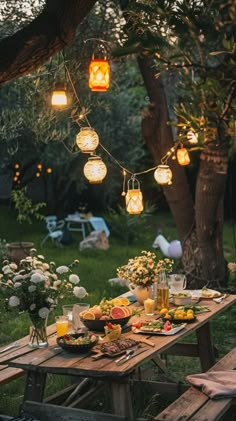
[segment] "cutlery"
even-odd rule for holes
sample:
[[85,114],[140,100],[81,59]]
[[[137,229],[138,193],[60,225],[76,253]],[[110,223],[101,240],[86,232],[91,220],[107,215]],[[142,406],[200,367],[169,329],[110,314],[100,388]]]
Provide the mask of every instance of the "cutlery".
[[227,294],[226,294],[222,295],[222,296],[217,298],[213,298],[213,301],[219,304],[227,297]]
[[16,347],[19,347],[20,345],[20,343],[18,342],[13,343],[15,344],[10,345],[5,348],[1,350],[0,349],[0,353],[2,353]]
[[130,360],[132,358],[137,356],[143,352],[147,350],[146,346],[145,348],[139,349],[135,352],[135,351],[126,356],[122,360],[115,364],[118,366],[123,364]]
[[118,363],[124,359],[125,359],[133,354],[134,352],[137,348],[138,347],[134,347],[134,348],[126,350],[125,354],[121,356],[121,357],[116,360],[115,359],[115,363]]

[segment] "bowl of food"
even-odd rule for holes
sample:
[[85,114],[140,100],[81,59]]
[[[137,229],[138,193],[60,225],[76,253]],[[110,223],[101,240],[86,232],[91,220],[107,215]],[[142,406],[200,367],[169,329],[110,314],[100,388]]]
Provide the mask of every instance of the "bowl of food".
[[82,332],[84,333],[72,333],[61,336],[57,338],[57,344],[63,349],[68,352],[73,353],[83,353],[88,351],[94,347],[97,343],[98,341],[98,337],[92,333],[86,332]]
[[107,324],[108,323],[117,325],[118,324],[122,327],[126,325],[128,322],[131,316],[132,315],[118,319],[105,318],[103,319],[93,319],[91,320],[81,317],[81,320],[85,327],[91,331],[102,332],[104,332],[104,329]]
[[184,291],[180,291],[180,292],[172,294],[173,298],[173,301],[174,305],[181,306],[187,305],[192,303],[192,298],[191,294]]

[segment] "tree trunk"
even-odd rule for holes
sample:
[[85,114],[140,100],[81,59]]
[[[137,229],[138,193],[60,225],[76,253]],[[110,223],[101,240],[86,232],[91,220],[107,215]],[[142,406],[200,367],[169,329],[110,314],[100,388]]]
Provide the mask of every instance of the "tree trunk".
[[37,17],[29,24],[11,36],[5,38],[0,41],[0,56],[5,59],[0,61],[0,86],[9,81],[29,73],[36,69],[51,58],[55,54],[66,46],[70,44],[75,36],[78,25],[93,7],[97,0],[48,0],[41,14]]
[[[172,185],[163,187],[164,193],[174,218],[183,249],[182,264],[188,280],[188,288],[200,288],[205,286],[218,288],[225,285],[226,271],[222,242],[223,226],[223,203],[227,165],[227,149],[221,150],[208,146],[201,155],[201,163],[197,179],[197,185],[195,197],[195,211],[184,168],[170,158],[168,162],[173,173]],[[161,159],[173,145],[173,138],[171,130],[167,123],[169,118],[165,91],[161,77],[155,79],[154,65],[153,60],[149,57],[144,56],[139,58],[138,62],[151,103],[148,112],[144,113],[142,124],[143,137],[157,165],[161,163]]]

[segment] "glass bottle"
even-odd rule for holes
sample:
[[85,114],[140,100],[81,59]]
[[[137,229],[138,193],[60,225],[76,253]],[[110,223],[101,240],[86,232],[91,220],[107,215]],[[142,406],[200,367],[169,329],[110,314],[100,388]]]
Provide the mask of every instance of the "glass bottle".
[[169,289],[167,276],[165,271],[161,271],[158,276],[157,291],[157,310],[159,311],[163,308],[169,308]]

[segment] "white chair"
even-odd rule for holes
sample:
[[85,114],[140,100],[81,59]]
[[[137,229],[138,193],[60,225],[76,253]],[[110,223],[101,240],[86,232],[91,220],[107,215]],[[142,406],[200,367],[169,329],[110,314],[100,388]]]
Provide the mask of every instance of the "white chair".
[[52,215],[53,216],[49,216],[45,217],[46,226],[48,231],[48,233],[42,241],[41,243],[41,247],[48,239],[52,239],[50,240],[55,243],[59,246],[63,246],[62,245],[60,242],[63,236],[63,229],[65,224],[64,220],[58,220],[56,216]]

